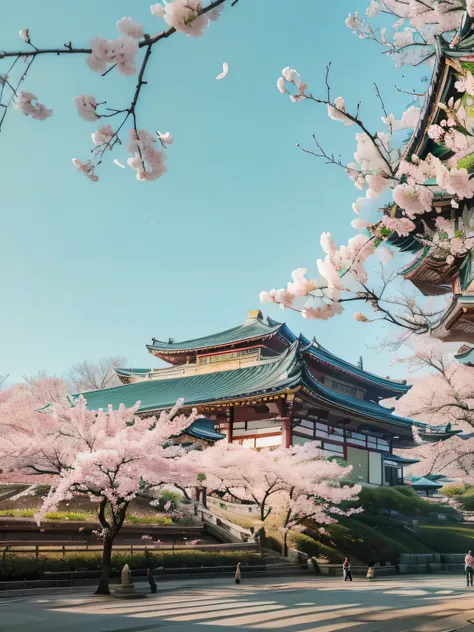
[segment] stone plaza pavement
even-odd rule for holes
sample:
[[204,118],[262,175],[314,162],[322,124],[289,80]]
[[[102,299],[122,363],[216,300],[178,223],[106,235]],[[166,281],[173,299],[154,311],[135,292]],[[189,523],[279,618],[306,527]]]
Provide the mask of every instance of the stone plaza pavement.
[[[231,579],[209,580],[201,582],[185,580],[158,584],[158,593],[141,600],[129,601],[92,597],[90,589],[71,589],[58,592],[46,590],[39,594],[0,594],[0,632],[129,632],[212,632],[242,630],[273,630],[281,632],[334,632],[340,630],[356,630],[362,632],[445,632],[459,629],[465,632],[474,631],[474,588],[466,589],[463,576],[414,577],[378,579],[372,582],[362,579],[344,583],[340,579],[304,578],[243,579],[243,584],[236,586]],[[137,588],[146,588],[138,583]]]

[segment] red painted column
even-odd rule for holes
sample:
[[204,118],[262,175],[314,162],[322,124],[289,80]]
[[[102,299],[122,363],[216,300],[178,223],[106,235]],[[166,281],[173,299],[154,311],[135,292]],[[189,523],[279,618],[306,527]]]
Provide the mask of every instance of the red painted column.
[[282,450],[291,447],[291,423],[290,419],[284,419],[282,422],[281,446]]

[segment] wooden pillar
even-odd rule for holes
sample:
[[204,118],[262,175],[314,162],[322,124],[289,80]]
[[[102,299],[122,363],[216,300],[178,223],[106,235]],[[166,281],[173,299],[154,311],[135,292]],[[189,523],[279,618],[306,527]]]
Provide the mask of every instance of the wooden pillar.
[[288,449],[291,445],[291,423],[289,419],[284,419],[282,422],[281,446],[282,449]]
[[294,399],[295,395],[291,393],[287,395],[283,408],[285,417],[282,417],[282,421],[281,448],[284,449],[291,447],[292,443],[292,425],[293,415]]
[[232,406],[226,409],[225,417],[225,421],[220,423],[221,432],[226,435],[226,439],[223,440],[228,444],[232,443],[232,430],[234,414],[234,410]]

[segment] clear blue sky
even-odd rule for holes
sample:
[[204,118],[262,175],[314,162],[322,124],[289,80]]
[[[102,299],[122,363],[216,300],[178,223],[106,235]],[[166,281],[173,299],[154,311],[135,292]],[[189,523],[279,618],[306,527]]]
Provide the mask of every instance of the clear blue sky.
[[[197,41],[178,34],[154,48],[138,113],[140,127],[172,132],[177,140],[169,150],[169,173],[156,183],[137,183],[131,170],[123,171],[112,163],[114,156],[126,161],[125,149],[114,151],[100,170],[101,183],[93,184],[74,169],[70,158],[87,159],[95,126],[78,118],[71,97],[86,92],[116,108],[127,107],[137,79],[111,73],[104,79],[89,70],[83,57],[43,57],[34,64],[24,86],[55,112],[53,118],[41,123],[12,110],[0,135],[2,299],[0,313],[0,373],[10,373],[11,381],[43,369],[61,375],[75,361],[117,354],[127,356],[130,366],[156,366],[144,346],[152,337],[184,339],[220,330],[242,323],[249,309],[259,307],[259,291],[284,285],[295,267],[309,267],[315,274],[320,232],[330,231],[339,244],[351,236],[352,204],[357,192],[343,171],[300,153],[294,143],[309,144],[313,132],[333,150],[349,157],[354,151],[353,131],[329,120],[322,105],[293,104],[276,90],[275,82],[283,66],[295,67],[316,92],[324,93],[324,67],[329,60],[333,65],[333,95],[342,94],[350,105],[362,99],[362,115],[376,129],[383,128],[372,85],[376,80],[391,111],[400,115],[410,98],[396,92],[395,83],[411,89],[409,72],[397,70],[375,45],[356,39],[343,23],[349,11],[364,11],[366,3],[360,0],[326,3],[302,0],[241,0]],[[162,24],[149,13],[149,0],[84,0],[74,3],[49,0],[19,0],[2,6],[0,49],[19,48],[18,29],[29,27],[36,46],[54,45],[69,41],[84,46],[92,36],[116,37],[115,21],[128,14],[154,33]],[[398,377],[403,368],[388,367],[390,355],[365,348],[386,331],[354,322],[349,313],[328,322],[305,321],[297,315],[264,305],[266,313],[278,320],[285,319],[293,330],[317,337],[326,347],[353,362],[362,354],[369,370]],[[214,80],[226,60],[231,70],[223,82]]]

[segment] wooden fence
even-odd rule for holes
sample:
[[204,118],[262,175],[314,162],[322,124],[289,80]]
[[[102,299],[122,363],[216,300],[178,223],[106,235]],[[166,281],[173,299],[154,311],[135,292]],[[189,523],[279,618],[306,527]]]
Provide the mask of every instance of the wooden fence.
[[[19,542],[5,542],[0,544],[0,554],[3,559],[8,554],[21,555],[34,555],[37,559],[40,555],[55,554],[60,554],[64,558],[67,554],[76,553],[102,553],[102,544],[97,544],[77,543],[73,544],[69,542],[65,543],[52,542],[39,544],[26,544],[21,541]],[[114,552],[135,555],[157,552],[169,552],[190,550],[194,550],[212,552],[233,551],[237,550],[258,551],[259,547],[254,543],[224,544],[189,544],[177,544],[173,545],[167,544],[152,545],[148,544],[118,544],[113,547]]]

